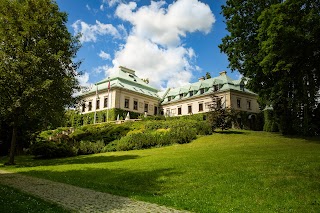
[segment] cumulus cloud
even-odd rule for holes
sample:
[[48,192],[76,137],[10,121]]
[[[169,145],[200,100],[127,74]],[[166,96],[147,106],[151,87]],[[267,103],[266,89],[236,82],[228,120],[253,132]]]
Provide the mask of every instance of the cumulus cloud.
[[81,75],[76,77],[78,79],[80,86],[90,86],[90,83],[88,82],[89,80],[89,73],[85,72],[85,73]]
[[191,48],[182,43],[182,38],[186,37],[188,33],[192,33],[197,31],[205,34],[209,33],[215,20],[214,16],[209,7],[209,6],[197,0],[179,0],[169,5],[164,1],[152,1],[150,5],[145,6],[138,8],[136,2],[130,2],[127,4],[122,3],[117,6],[116,11],[116,16],[125,21],[129,22],[132,26],[125,44],[115,53],[115,57],[112,62],[114,67],[105,71],[107,75],[111,74],[117,70],[120,65],[136,70],[138,76],[142,78],[149,78],[150,84],[159,88],[171,87],[175,87],[183,85],[189,82],[192,76],[192,70],[202,70],[192,62],[196,59],[196,52]]
[[75,34],[80,33],[81,33],[81,36],[80,40],[82,43],[87,42],[96,42],[97,40],[97,36],[108,35],[112,36],[114,38],[121,38],[121,36],[117,29],[111,24],[106,24],[99,22],[101,21],[96,20],[96,23],[92,25],[88,24],[87,23],[80,20],[78,20],[72,24]]
[[111,58],[110,54],[107,53],[101,50],[99,54],[98,54],[101,59],[106,60],[110,60]]
[[127,4],[120,4],[116,10],[116,15],[123,20],[128,21],[134,26],[133,33],[138,36],[152,41],[156,43],[167,47],[179,45],[181,41],[181,37],[186,37],[186,33],[191,33],[197,31],[206,33],[210,32],[212,25],[215,21],[214,15],[212,13],[209,6],[196,0],[180,0],[169,5],[167,9],[163,7],[167,3],[164,1],[160,1],[154,2],[153,0],[149,6],[143,6],[136,11],[137,5],[134,1]]
[[108,4],[110,8],[111,7],[112,7],[116,5],[117,4],[121,3],[123,1],[121,0],[103,0],[103,3]]
[[104,73],[106,74],[110,68],[108,65],[102,65],[104,66],[99,66],[93,69],[94,73],[98,73],[98,74],[103,72]]

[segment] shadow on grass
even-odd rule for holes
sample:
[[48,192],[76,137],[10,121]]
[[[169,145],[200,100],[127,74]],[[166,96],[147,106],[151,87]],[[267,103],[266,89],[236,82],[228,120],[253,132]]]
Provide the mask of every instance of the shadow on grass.
[[28,167],[47,166],[61,165],[78,164],[93,164],[104,163],[120,161],[135,159],[139,158],[140,156],[136,155],[132,155],[110,156],[102,156],[88,155],[84,155],[82,156],[70,157],[66,158],[46,159],[36,159],[31,156],[19,156],[16,161],[16,165],[14,167],[18,168],[23,167]]
[[223,130],[225,131],[219,130],[215,130],[214,133],[223,134],[248,134],[246,133],[241,131],[233,130]]
[[283,135],[283,137],[290,139],[296,139],[305,140],[306,142],[320,144],[320,136],[309,137],[307,136],[290,135],[289,135]]
[[[21,174],[46,179],[57,182],[60,182],[84,188],[88,188],[95,191],[104,192],[127,197],[132,197],[143,200],[156,202],[158,196],[162,196],[170,190],[164,186],[167,184],[168,179],[173,176],[181,175],[181,172],[176,172],[172,169],[139,170],[121,169],[91,168],[85,168],[80,170],[56,171],[52,171],[48,170],[44,171],[38,171],[34,170],[18,173]],[[116,199],[117,205],[107,205],[108,210],[121,209],[126,206],[128,201],[126,199],[118,198]],[[82,198],[82,202],[77,204],[84,208],[89,205],[90,197],[95,196],[89,193],[87,194],[88,198],[84,197]],[[99,207],[95,204],[92,208],[99,209]],[[151,197],[151,200],[147,199]],[[72,199],[73,195],[70,196]]]

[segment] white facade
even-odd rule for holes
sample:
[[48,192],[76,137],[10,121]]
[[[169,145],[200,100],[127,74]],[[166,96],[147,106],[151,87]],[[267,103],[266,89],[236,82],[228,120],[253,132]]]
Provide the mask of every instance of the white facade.
[[151,87],[136,76],[134,71],[124,67],[119,67],[119,73],[115,76],[97,83],[90,91],[82,95],[83,104],[81,105],[80,110],[82,114],[116,108],[137,113],[151,115],[163,114],[167,116],[179,116],[209,112],[211,103],[213,105],[212,93],[221,100],[222,107],[232,108],[236,110],[256,113],[260,112],[256,94],[244,88],[244,83],[240,80],[233,80],[227,76],[225,71],[220,73],[220,76],[210,79],[205,80],[202,78],[197,82],[183,87],[172,89],[168,88],[165,92],[160,92],[156,89]]

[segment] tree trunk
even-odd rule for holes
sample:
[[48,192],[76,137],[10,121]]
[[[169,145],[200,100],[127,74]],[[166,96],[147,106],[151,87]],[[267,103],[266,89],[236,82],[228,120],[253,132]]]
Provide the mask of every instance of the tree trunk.
[[17,130],[17,126],[15,122],[13,126],[12,137],[11,142],[10,155],[9,162],[6,164],[10,165],[14,165],[15,163],[14,164],[15,150],[16,146]]

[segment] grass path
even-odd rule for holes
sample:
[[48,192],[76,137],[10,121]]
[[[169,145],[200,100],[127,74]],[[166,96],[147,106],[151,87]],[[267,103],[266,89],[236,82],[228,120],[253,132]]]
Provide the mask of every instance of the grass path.
[[235,131],[201,137],[189,144],[144,150],[108,153],[88,156],[80,156],[73,158],[50,160],[34,160],[29,157],[23,157],[17,158],[18,166],[5,168],[19,173],[61,182],[102,192],[106,192],[148,202],[196,212],[320,212],[320,140],[283,137],[277,134],[263,132]]

